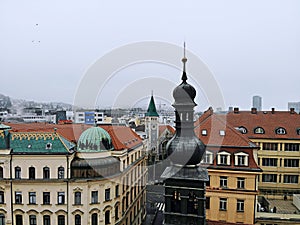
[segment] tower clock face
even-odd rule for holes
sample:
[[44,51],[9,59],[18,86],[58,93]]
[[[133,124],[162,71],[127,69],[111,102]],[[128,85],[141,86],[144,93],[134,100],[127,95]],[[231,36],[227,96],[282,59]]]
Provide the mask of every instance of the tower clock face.
[[152,125],[151,127],[153,130],[157,128],[157,126],[156,125]]

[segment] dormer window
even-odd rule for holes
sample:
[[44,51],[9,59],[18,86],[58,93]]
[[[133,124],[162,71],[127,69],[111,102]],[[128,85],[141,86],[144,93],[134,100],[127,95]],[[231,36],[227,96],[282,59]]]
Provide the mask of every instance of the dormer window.
[[249,155],[248,154],[243,152],[238,152],[240,153],[236,153],[235,156],[235,165],[238,166],[248,166],[248,159]]
[[206,129],[202,129],[201,133],[202,135],[203,136],[207,136],[207,130]]
[[276,129],[275,132],[276,134],[283,135],[287,133],[285,128],[281,127],[280,127]]
[[230,165],[230,153],[223,151],[224,152],[219,152],[217,156],[217,164],[220,165]]
[[49,141],[46,145],[46,149],[52,149],[52,143],[49,143]]
[[206,164],[212,164],[213,162],[213,153],[209,151],[206,151],[202,158],[202,159],[201,163]]
[[265,132],[263,128],[262,127],[258,127],[254,129],[254,133],[257,134],[264,134]]

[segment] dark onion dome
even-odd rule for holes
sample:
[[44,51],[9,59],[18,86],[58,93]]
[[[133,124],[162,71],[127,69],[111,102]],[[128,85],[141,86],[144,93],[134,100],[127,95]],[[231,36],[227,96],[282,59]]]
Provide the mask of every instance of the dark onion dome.
[[196,96],[196,91],[194,87],[186,82],[187,78],[186,73],[187,72],[183,71],[182,79],[182,83],[175,88],[173,92],[173,96],[175,100],[175,105],[178,104],[193,104],[194,106],[198,105],[194,102],[194,100]]
[[175,109],[176,120],[175,121],[176,132],[172,139],[168,142],[167,147],[167,151],[169,156],[172,163],[183,166],[196,166],[200,164],[203,155],[205,151],[205,145],[195,136],[194,129],[194,112],[193,108],[197,105],[194,101],[196,95],[196,91],[194,87],[186,82],[187,81],[187,77],[185,69],[185,65],[187,61],[184,53],[184,58],[182,59],[183,65],[182,83],[174,89],[173,94],[175,101],[173,105]]
[[113,147],[111,138],[107,131],[106,132],[103,128],[97,127],[91,127],[83,132],[80,137],[77,144],[78,148],[78,152],[100,152],[104,151],[113,150]]

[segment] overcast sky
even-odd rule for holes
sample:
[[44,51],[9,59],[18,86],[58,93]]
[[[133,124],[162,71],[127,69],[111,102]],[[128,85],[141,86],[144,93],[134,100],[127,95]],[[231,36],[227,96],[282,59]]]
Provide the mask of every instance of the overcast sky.
[[[92,0],[86,1],[66,0],[38,1],[28,0],[24,1],[0,0],[0,68],[1,84],[0,93],[16,98],[38,101],[60,101],[72,103],[78,87],[87,70],[97,60],[114,49],[134,42],[147,41],[159,41],[179,45],[186,41],[188,50],[197,55],[212,71],[224,97],[226,106],[238,106],[244,109],[250,109],[253,95],[263,96],[263,108],[267,110],[273,107],[286,110],[288,101],[300,101],[300,0],[236,0],[178,1],[172,0],[154,1],[106,1]],[[168,77],[170,72],[179,81],[181,72],[170,68],[132,65],[129,69],[120,72],[121,78],[107,87],[106,95],[101,97],[103,106],[108,106],[110,97],[114,90],[131,83],[133,78],[128,74],[144,77],[153,73]],[[155,87],[147,87],[155,91]]]

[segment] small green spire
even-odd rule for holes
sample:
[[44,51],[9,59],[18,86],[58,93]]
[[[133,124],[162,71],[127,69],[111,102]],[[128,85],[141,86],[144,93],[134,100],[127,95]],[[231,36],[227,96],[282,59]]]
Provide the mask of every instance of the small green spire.
[[159,117],[158,113],[157,113],[155,104],[153,96],[153,95],[152,93],[151,97],[147,111],[148,112],[144,115],[146,116]]

